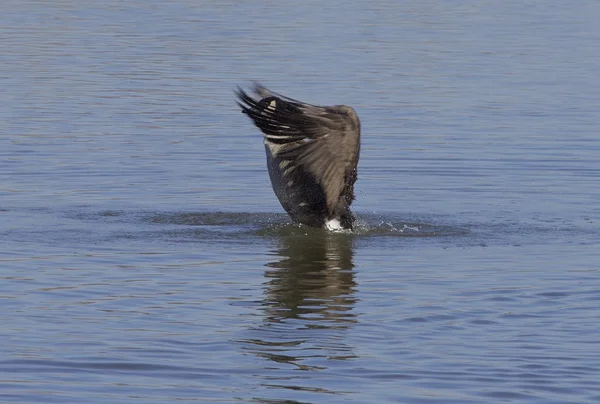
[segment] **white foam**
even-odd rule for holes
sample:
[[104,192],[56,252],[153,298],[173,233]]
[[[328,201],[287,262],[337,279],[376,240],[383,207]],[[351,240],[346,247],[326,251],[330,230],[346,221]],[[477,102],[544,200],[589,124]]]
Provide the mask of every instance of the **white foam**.
[[337,219],[332,219],[327,221],[326,221],[325,225],[326,229],[332,231],[343,230],[343,229],[339,220]]

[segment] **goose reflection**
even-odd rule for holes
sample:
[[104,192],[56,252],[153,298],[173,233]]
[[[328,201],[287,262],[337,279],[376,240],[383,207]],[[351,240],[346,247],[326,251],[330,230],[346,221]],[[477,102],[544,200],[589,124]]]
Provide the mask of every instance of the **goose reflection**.
[[280,248],[275,252],[279,259],[266,265],[265,277],[267,278],[265,294],[265,310],[268,322],[276,322],[291,318],[306,319],[306,328],[343,328],[355,322],[355,315],[351,312],[355,300],[353,295],[356,285],[354,279],[352,253],[352,236],[345,234],[329,234],[318,230],[319,237],[291,236],[282,239]]
[[320,370],[328,367],[328,361],[354,358],[353,348],[345,342],[347,330],[358,321],[354,312],[356,286],[353,269],[353,236],[349,234],[339,234],[316,230],[311,230],[309,235],[288,235],[281,237],[279,247],[273,253],[278,259],[266,265],[265,278],[266,278],[263,304],[264,316],[262,324],[250,331],[251,337],[243,341],[245,350],[276,363],[283,369],[290,367],[303,370]]

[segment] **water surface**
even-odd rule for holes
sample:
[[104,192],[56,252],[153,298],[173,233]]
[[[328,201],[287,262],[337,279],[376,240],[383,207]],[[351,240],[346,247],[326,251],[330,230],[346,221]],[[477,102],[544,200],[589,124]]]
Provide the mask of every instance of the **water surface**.
[[[600,297],[599,119],[600,6],[590,0],[549,6],[546,2],[332,2],[303,2],[292,6],[279,2],[181,2],[6,2],[0,22],[2,101],[0,108],[0,297],[4,306],[0,318],[0,401],[13,403],[247,402],[252,403],[479,403],[483,402],[592,403],[600,402],[600,350],[597,325]],[[236,106],[232,89],[258,79],[274,90],[314,104],[351,104],[361,117],[363,133],[355,209],[360,227],[353,234],[333,233],[291,224],[270,188],[261,136]]]

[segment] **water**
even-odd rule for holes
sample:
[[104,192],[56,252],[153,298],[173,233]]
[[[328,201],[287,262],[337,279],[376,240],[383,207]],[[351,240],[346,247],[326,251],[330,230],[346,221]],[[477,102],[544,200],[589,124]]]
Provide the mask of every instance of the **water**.
[[[276,403],[478,403],[482,402],[593,403],[600,401],[600,342],[597,325],[600,299],[599,119],[600,5],[595,2],[389,2],[220,2],[216,4],[183,0],[168,3],[151,1],[107,2],[5,2],[0,20],[0,78],[2,85],[0,112],[0,295],[3,309],[0,318],[0,401],[20,403],[241,402]],[[363,143],[355,208],[360,225],[355,234],[331,234],[290,224],[270,188],[260,134],[234,104],[233,88],[255,79],[288,96],[318,104],[346,103],[356,108],[363,123]]]

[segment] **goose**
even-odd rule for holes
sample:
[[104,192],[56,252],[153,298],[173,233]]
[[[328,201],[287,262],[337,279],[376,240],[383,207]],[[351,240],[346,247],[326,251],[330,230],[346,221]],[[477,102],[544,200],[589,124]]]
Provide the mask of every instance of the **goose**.
[[313,105],[292,99],[270,91],[256,82],[251,97],[242,88],[237,87],[236,95],[238,99],[237,104],[241,109],[263,133],[269,175],[273,189],[282,206],[294,222],[314,227],[325,228],[331,230],[354,230],[355,217],[349,208],[355,198],[354,185],[357,179],[357,168],[360,151],[360,121],[354,109],[346,105],[324,106]]

